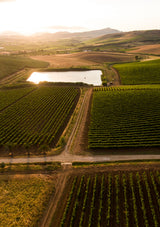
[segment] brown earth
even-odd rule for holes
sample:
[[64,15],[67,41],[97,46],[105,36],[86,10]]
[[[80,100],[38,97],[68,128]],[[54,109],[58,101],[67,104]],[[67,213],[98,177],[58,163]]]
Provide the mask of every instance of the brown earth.
[[74,142],[73,143],[72,150],[74,154],[80,154],[87,149],[88,139],[88,134],[89,124],[90,114],[92,98],[92,89],[89,89],[88,92],[86,92],[87,97],[85,98],[83,106],[83,110],[82,111],[80,124],[77,127],[77,131]]
[[137,53],[150,54],[160,55],[160,44],[157,44],[153,45],[146,45],[138,47],[135,49],[127,52],[129,53],[133,53],[133,54]]
[[50,63],[50,67],[61,68],[77,67],[82,66],[89,66],[102,64],[105,62],[120,62],[131,61],[134,59],[134,55],[130,54],[119,53],[105,52],[78,52],[80,53],[67,54],[47,55],[36,56],[32,56],[31,58],[37,60],[45,61]]

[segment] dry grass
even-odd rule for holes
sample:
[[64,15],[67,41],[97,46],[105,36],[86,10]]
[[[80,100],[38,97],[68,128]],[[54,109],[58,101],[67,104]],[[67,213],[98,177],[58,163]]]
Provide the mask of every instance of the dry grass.
[[52,55],[36,56],[32,56],[32,59],[40,60],[45,61],[50,63],[50,67],[61,68],[72,67],[72,66],[76,67],[81,66],[88,66],[97,65],[101,64],[105,62],[121,62],[132,61],[134,58],[134,56],[130,54],[119,53],[103,52],[78,52],[80,53],[66,54]]
[[45,175],[0,175],[0,188],[1,192],[0,199],[0,227],[13,226],[36,226],[39,221],[52,193],[53,193],[54,189],[54,181],[52,177]]
[[84,65],[86,66],[90,66],[94,63],[88,60],[83,59],[82,57],[82,60],[78,54],[58,54],[56,55],[51,55],[37,56],[33,56],[32,59],[44,59],[42,60],[50,63],[50,67],[61,68],[72,67],[72,66],[76,67]]

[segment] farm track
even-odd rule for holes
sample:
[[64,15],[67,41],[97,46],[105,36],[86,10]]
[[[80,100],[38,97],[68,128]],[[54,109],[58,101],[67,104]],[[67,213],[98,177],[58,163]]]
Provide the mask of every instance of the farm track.
[[114,86],[118,86],[121,85],[121,81],[120,76],[118,72],[114,67],[110,66],[110,68],[114,73],[116,77],[114,82]]
[[40,224],[38,225],[42,227],[46,227],[50,226],[50,224],[52,220],[53,215],[56,209],[58,203],[65,187],[66,185],[67,180],[69,173],[69,172],[64,173],[66,174],[60,174],[60,177],[59,175],[58,180],[56,186],[56,192],[55,190],[54,194],[50,200],[50,202],[48,208],[44,214],[44,215]]
[[81,122],[82,122],[82,121],[84,114],[85,105],[86,105],[88,100],[88,96],[91,94],[92,90],[93,89],[89,89],[85,94],[85,96],[84,96],[82,104],[79,111],[77,119],[71,134],[67,143],[64,150],[61,155],[68,153],[69,153],[69,152],[71,148],[71,146],[75,138],[76,134]]

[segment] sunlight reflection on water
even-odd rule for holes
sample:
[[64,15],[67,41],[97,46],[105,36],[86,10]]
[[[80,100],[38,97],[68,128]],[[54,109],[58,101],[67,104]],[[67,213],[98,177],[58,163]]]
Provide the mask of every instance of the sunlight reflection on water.
[[102,74],[101,70],[89,70],[87,71],[74,71],[56,72],[33,72],[27,81],[33,82],[37,84],[40,82],[45,82],[43,81],[52,82],[72,82],[70,83],[82,82],[87,84],[91,84],[95,86],[100,86],[102,83],[101,78],[101,74]]

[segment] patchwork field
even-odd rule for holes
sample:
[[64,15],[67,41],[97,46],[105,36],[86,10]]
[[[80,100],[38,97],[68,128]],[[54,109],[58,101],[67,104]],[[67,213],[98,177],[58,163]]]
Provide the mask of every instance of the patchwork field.
[[118,64],[114,65],[114,67],[119,73],[121,79],[121,83],[124,85],[128,85],[145,84],[160,84],[160,60],[152,60],[154,61],[138,62],[122,64]]
[[159,170],[153,170],[144,170],[113,171],[85,174],[71,176],[67,187],[64,192],[52,222],[52,226],[56,227],[69,226],[107,226],[157,226],[160,222],[160,218],[159,214],[160,210],[160,202],[159,198],[160,184],[160,175]]
[[52,193],[53,194],[55,189],[54,182],[53,178],[48,176],[42,175],[22,175],[6,176],[0,175],[0,189],[1,193],[0,198],[0,227],[13,226],[36,226],[42,216],[43,211],[47,204]]
[[94,88],[90,123],[88,139],[88,144],[89,148],[95,149],[100,148],[114,148],[135,147],[155,147],[160,146],[160,118],[159,120],[160,112],[160,87],[148,85],[149,86],[126,86],[106,88]]
[[0,92],[2,102],[1,106],[0,119],[0,144],[1,150],[8,150],[8,152],[12,152],[14,150],[27,150],[30,146],[30,148],[41,149],[42,145],[53,147],[64,129],[69,118],[74,108],[79,96],[79,91],[77,88],[69,87],[40,87],[33,90],[33,88],[20,89],[10,90],[4,90],[5,94]]

